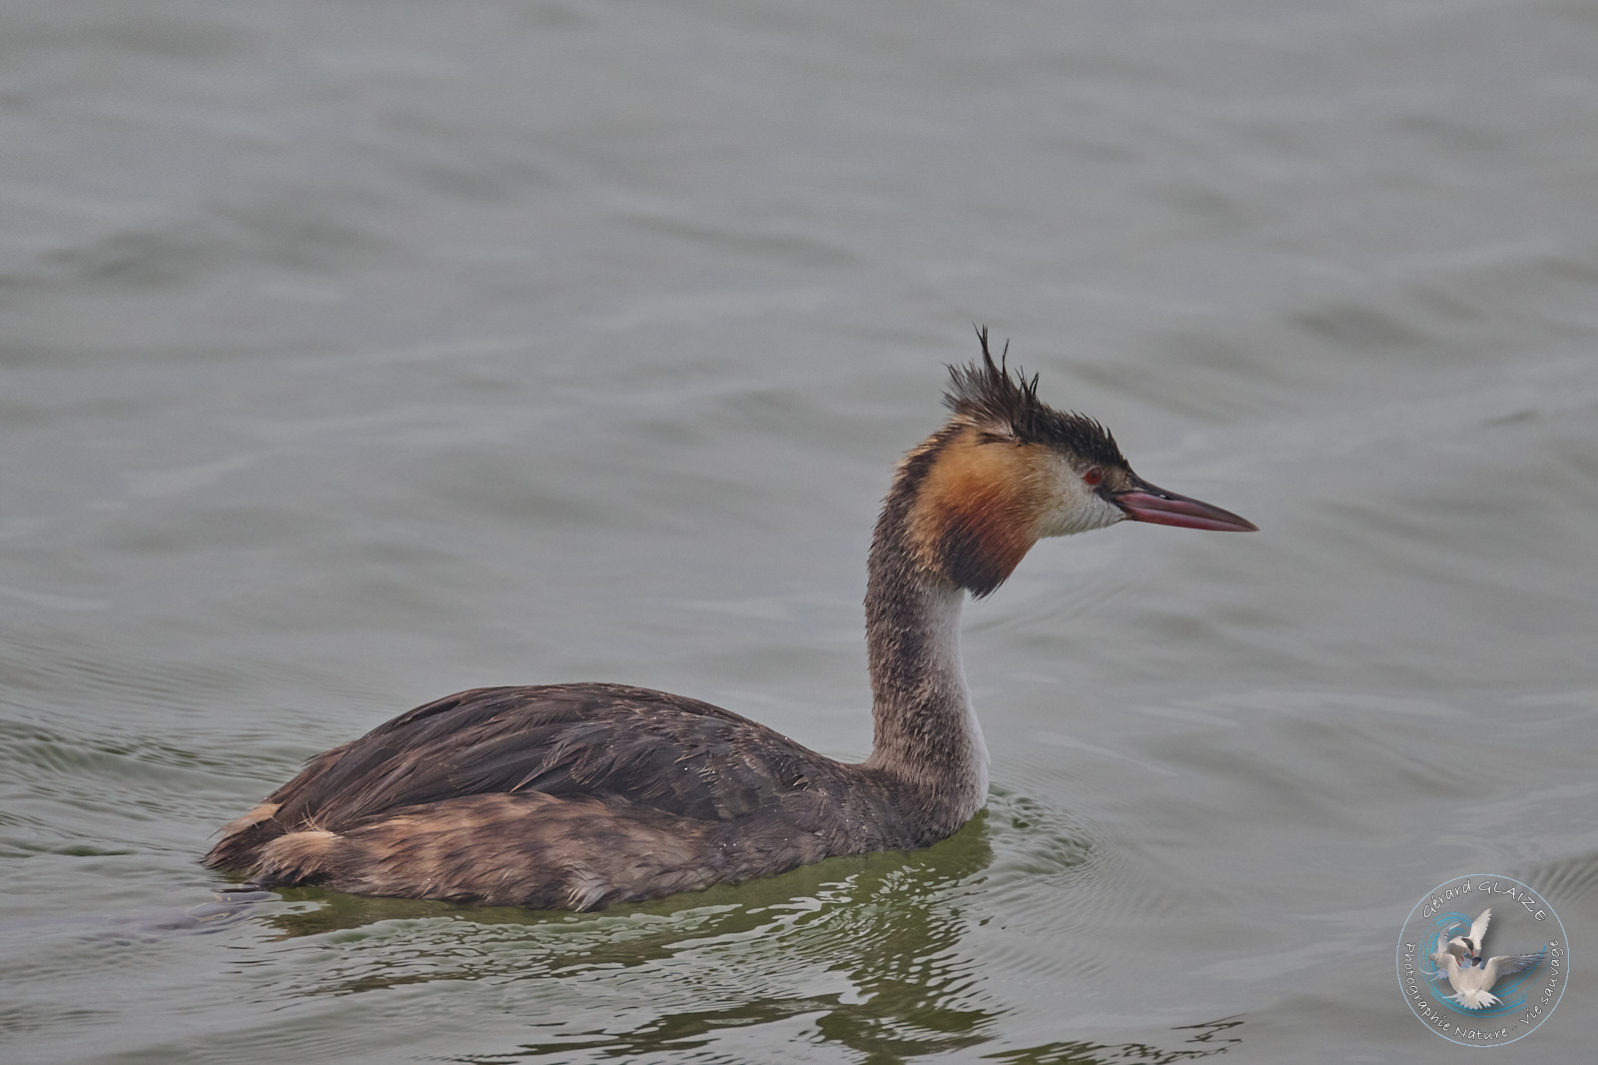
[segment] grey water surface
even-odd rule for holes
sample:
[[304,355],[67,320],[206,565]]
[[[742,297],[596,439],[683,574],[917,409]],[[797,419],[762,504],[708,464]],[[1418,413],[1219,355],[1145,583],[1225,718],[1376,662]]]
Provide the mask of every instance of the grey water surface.
[[[615,3],[13,2],[0,15],[0,1051],[5,1062],[1004,1062],[1440,1062],[1463,1053],[1411,1017],[1394,972],[1399,928],[1430,887],[1467,872],[1504,874],[1536,887],[1559,911],[1571,950],[1568,992],[1555,1016],[1493,1061],[1570,1062],[1591,1058],[1598,917],[1598,6],[1580,3]],[[895,460],[939,423],[943,366],[975,355],[972,323],[986,323],[1052,401],[1108,423],[1141,475],[1257,521],[1249,537],[1127,525],[1037,547],[1004,589],[966,611],[965,664],[993,757],[989,811],[932,850],[834,861],[765,881],[583,916],[354,898],[310,889],[238,895],[198,862],[215,832],[314,755],[418,703],[468,686],[600,679],[664,688],[728,705],[835,757],[862,757],[871,742],[860,605],[868,534]]]

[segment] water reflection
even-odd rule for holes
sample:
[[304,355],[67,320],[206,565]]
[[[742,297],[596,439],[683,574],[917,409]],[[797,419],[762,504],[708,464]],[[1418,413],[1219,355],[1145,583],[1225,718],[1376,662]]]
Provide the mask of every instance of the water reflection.
[[1230,1018],[1171,1029],[1180,1042],[1173,1050],[1146,1043],[1099,1044],[1086,1042],[1057,1042],[1031,1048],[985,1055],[983,1060],[998,1061],[1010,1065],[1107,1065],[1136,1062],[1145,1065],[1160,1065],[1197,1060],[1226,1053],[1241,1042],[1242,1019]]
[[[463,909],[433,902],[363,898],[302,889],[281,892],[290,909],[261,916],[283,938],[325,936],[339,955],[309,986],[302,981],[290,994],[320,996],[435,982],[474,980],[478,994],[497,994],[514,984],[516,1002],[539,1004],[530,1024],[537,1036],[502,1052],[514,1059],[566,1059],[588,1047],[628,1057],[692,1049],[726,1032],[804,1018],[821,1039],[889,1060],[969,1047],[987,1040],[989,1026],[1003,1011],[978,985],[974,960],[957,946],[972,919],[965,904],[971,882],[981,877],[993,858],[985,816],[954,837],[925,851],[840,858],[760,881],[588,914],[545,914],[513,909]],[[552,999],[568,1007],[551,1011]]]
[[[253,926],[271,934],[240,957],[238,974],[268,979],[264,994],[315,1003],[360,992],[426,987],[425,998],[408,998],[406,1025],[437,1032],[462,1016],[495,1016],[496,1024],[449,1041],[457,1061],[758,1060],[778,1045],[802,1057],[802,1047],[847,1048],[854,1060],[890,1062],[948,1053],[1019,1063],[1191,1060],[1222,1052],[1238,1040],[1236,1018],[1116,1043],[1065,1040],[1014,1048],[1016,1018],[1057,979],[1029,955],[1012,966],[1034,983],[1014,1001],[999,996],[992,949],[995,921],[1022,905],[1044,923],[1080,920],[1068,911],[1085,901],[1075,879],[1094,880],[1104,842],[1045,803],[999,791],[989,811],[952,838],[924,851],[839,858],[768,879],[589,914],[538,913],[512,908],[468,909],[435,902],[364,898],[307,889],[284,890],[259,907]],[[313,945],[317,961],[309,966],[300,944]]]

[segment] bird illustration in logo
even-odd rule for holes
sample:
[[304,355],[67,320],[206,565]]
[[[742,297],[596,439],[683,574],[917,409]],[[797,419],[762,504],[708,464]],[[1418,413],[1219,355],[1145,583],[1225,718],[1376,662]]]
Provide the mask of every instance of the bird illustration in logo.
[[1483,954],[1483,941],[1493,913],[1490,908],[1483,911],[1471,925],[1466,935],[1449,936],[1450,929],[1445,929],[1438,938],[1439,949],[1430,956],[1437,965],[1436,980],[1446,979],[1456,993],[1450,999],[1469,1009],[1482,1009],[1497,1005],[1501,999],[1490,991],[1498,981],[1508,976],[1529,970],[1542,960],[1543,954],[1499,955],[1486,958]]

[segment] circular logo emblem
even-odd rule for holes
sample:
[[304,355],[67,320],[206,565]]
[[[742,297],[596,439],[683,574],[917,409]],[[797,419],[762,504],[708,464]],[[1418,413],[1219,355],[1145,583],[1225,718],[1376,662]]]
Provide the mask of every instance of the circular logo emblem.
[[1562,997],[1568,976],[1568,946],[1562,924],[1552,906],[1534,889],[1506,876],[1474,874],[1451,879],[1428,892],[1412,909],[1399,935],[1396,974],[1409,1009],[1426,1027],[1442,1038],[1467,1046],[1499,1046],[1523,1038],[1547,1020]]

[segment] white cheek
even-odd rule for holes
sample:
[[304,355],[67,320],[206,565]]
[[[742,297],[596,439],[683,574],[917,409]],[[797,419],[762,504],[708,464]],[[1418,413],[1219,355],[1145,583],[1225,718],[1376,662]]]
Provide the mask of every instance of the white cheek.
[[1051,486],[1055,504],[1044,513],[1038,533],[1039,537],[1063,536],[1109,526],[1124,519],[1126,515],[1120,508],[1107,501],[1094,490],[1083,482],[1080,475],[1062,460],[1054,468]]
[[1121,509],[1106,501],[1095,492],[1088,491],[1081,494],[1080,499],[1056,512],[1050,528],[1044,535],[1051,536],[1069,535],[1109,526],[1124,519],[1126,515]]
[[1093,523],[1090,528],[1103,528],[1127,519],[1127,513],[1120,507],[1100,496],[1097,492],[1093,492]]

